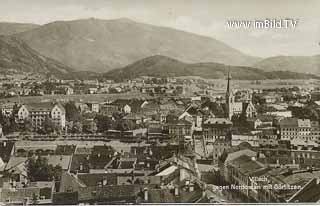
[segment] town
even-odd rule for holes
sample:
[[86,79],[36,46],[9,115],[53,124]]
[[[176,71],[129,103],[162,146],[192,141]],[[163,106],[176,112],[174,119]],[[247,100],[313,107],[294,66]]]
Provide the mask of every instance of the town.
[[116,82],[112,80],[64,80],[53,77],[44,78],[33,74],[8,74],[1,76],[0,100],[1,104],[0,123],[0,202],[8,204],[74,204],[169,203],[278,202],[318,202],[320,198],[320,89],[318,80],[310,80],[294,83],[284,80],[269,83],[263,80],[249,81],[238,81],[233,79],[230,70],[224,79],[216,80],[182,77],[158,78],[145,76],[122,82]]

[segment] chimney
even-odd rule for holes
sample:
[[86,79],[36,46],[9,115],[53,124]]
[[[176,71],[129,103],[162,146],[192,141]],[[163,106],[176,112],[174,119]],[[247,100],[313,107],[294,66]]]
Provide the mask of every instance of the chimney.
[[104,177],[102,182],[103,186],[107,185],[107,179],[108,178]]
[[147,168],[150,168],[150,163],[148,161],[147,166]]
[[189,186],[189,192],[193,192],[194,190],[194,186],[195,185],[191,184]]
[[148,188],[144,188],[144,200],[147,201],[148,201]]
[[6,141],[3,142],[3,147],[6,147]]
[[135,147],[133,151],[134,155],[138,154],[137,153],[137,149]]
[[81,163],[79,167],[79,170],[82,171],[83,169],[83,164]]
[[16,188],[17,184],[16,186],[16,181],[14,179],[12,182],[13,189],[14,188]]
[[316,178],[316,184],[318,184],[319,186],[320,182],[320,178]]
[[190,184],[190,180],[186,180],[185,182],[185,186],[188,186]]
[[174,189],[174,195],[177,196],[179,195],[179,189],[180,188],[176,187]]
[[279,164],[279,160],[278,158],[276,164],[279,165],[280,163]]
[[292,160],[292,161],[293,166],[294,165],[296,164],[295,159]]
[[153,154],[152,149],[150,147],[149,154],[151,157]]
[[99,152],[97,156],[99,157],[97,158],[100,158],[101,154]]

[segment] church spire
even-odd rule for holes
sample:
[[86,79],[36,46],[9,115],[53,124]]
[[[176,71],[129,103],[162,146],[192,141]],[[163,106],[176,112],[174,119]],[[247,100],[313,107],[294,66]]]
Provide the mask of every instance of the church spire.
[[230,88],[231,90],[230,86],[230,82],[231,78],[230,73],[230,65],[228,68],[228,74],[227,81],[228,79],[227,86],[227,94],[230,94]]
[[226,117],[231,120],[231,118],[233,114],[233,96],[231,87],[230,83],[231,85],[230,65],[228,68],[228,76],[226,96]]

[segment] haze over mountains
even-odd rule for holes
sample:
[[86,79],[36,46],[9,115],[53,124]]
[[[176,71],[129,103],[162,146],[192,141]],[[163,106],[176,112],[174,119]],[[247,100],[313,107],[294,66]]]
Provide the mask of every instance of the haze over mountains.
[[60,63],[55,60],[45,57],[29,47],[29,46],[22,41],[14,37],[8,36],[0,36],[0,72],[5,73],[10,70],[26,72],[32,72],[42,74],[53,74],[57,76],[61,76],[70,75],[74,70]]
[[228,66],[223,64],[215,63],[197,63],[189,64],[164,56],[156,55],[138,61],[120,69],[115,69],[104,74],[104,77],[108,79],[113,79],[117,81],[121,81],[135,78],[143,76],[166,77],[196,76],[209,79],[224,79],[227,75],[229,67],[232,74],[232,78],[236,79],[245,80],[252,80],[275,79],[301,79],[320,78],[314,75],[297,73],[293,72],[285,71],[287,72],[280,71],[268,72],[258,69],[250,67],[240,66]]
[[0,23],[0,35],[10,35],[19,33],[31,30],[39,27],[39,25],[33,24],[14,23],[1,22]]
[[112,69],[122,67],[143,58],[154,55],[163,55],[172,57],[182,61],[194,63],[199,62],[208,62],[227,63],[233,65],[250,65],[258,61],[259,58],[248,56],[233,48],[215,39],[190,33],[169,28],[154,26],[133,21],[129,19],[101,20],[97,19],[82,19],[84,20],[66,21],[60,21],[47,24],[35,29],[15,35],[23,40],[30,46],[39,52],[47,56],[55,59],[75,69],[104,72]]
[[285,71],[302,72],[313,74],[320,75],[320,55],[315,55],[317,56],[280,56],[272,57],[264,59],[253,65],[255,67],[262,69],[266,71],[277,71],[281,70]]
[[[70,73],[74,75],[76,71],[89,71],[78,73],[87,75],[91,72],[107,72],[106,76],[117,75],[121,78],[126,78],[130,76],[153,74],[160,76],[166,75],[171,76],[176,75],[180,76],[189,75],[202,76],[208,78],[223,78],[225,71],[225,65],[234,65],[234,78],[253,79],[278,78],[274,75],[279,75],[279,78],[312,78],[314,75],[302,75],[294,72],[320,75],[320,55],[311,57],[279,56],[264,59],[249,56],[215,39],[169,28],[150,25],[136,22],[129,19],[100,20],[91,18],[71,21],[60,21],[43,25],[11,23],[0,23],[0,35],[6,35],[11,37],[1,37],[0,57],[1,69],[9,69],[13,68],[25,71],[32,71],[56,74]],[[271,73],[267,71],[282,71]]]

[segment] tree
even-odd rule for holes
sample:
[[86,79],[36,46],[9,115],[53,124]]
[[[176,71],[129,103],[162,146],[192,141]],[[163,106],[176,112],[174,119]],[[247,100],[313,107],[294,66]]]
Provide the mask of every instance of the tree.
[[97,132],[97,126],[95,121],[90,119],[91,120],[86,120],[83,125],[83,131],[91,133],[93,133]]
[[28,133],[32,131],[32,124],[30,120],[31,119],[25,119],[24,121],[20,126],[20,131],[24,133]]
[[9,118],[3,117],[3,125],[2,123],[3,129],[3,133],[6,134],[17,131],[18,130],[18,126],[16,122],[15,123],[15,119],[14,116],[10,116]]
[[207,101],[202,104],[202,108],[208,107],[211,112],[217,117],[225,117],[225,113],[224,108],[221,106],[222,105],[215,102],[211,102],[210,100],[208,101]]
[[276,111],[276,109],[272,107],[265,105],[266,104],[262,104],[260,105],[256,105],[257,110],[258,114],[263,114],[268,112],[272,112]]
[[108,116],[101,115],[97,115],[95,119],[97,123],[97,131],[99,132],[103,132],[107,131],[110,127],[110,126],[112,123],[112,122]]
[[66,103],[64,107],[65,107],[66,115],[66,119],[69,121],[74,121],[79,119],[79,111],[75,105],[74,102],[70,102]]
[[47,158],[38,156],[38,158],[29,158],[27,166],[27,172],[28,176],[32,182],[37,181],[45,181],[60,180],[62,172],[62,170],[61,166],[58,165],[54,167],[52,165],[48,164],[48,162]]
[[53,133],[55,129],[55,126],[54,122],[50,119],[52,118],[46,117],[45,121],[43,122],[42,127],[40,130],[40,133],[47,134]]
[[34,205],[38,204],[38,196],[34,193],[33,193],[31,201],[32,204]]
[[71,130],[72,133],[81,133],[83,129],[83,126],[81,122],[77,121],[76,123],[75,121]]

